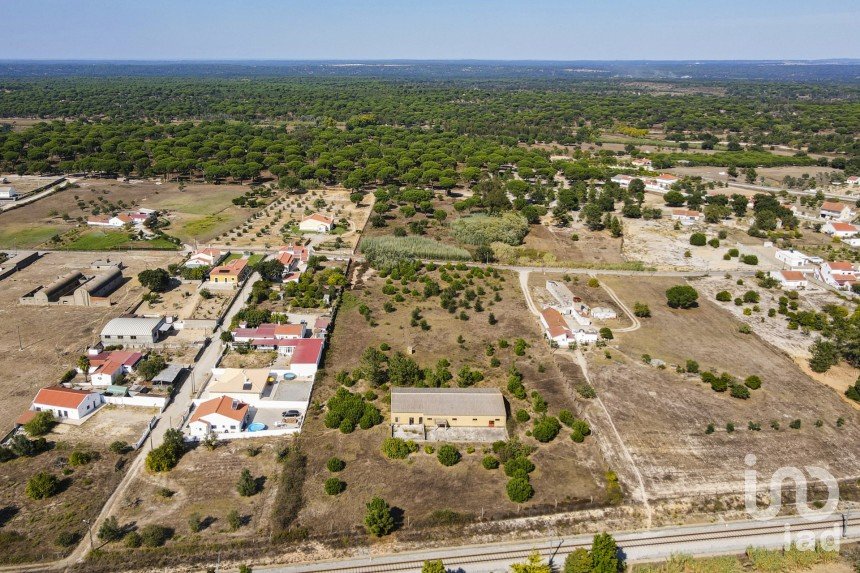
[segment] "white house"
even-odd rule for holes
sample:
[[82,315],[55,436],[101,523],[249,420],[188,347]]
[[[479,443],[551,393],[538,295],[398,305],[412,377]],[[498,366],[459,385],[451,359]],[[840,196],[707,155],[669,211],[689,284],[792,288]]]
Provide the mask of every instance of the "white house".
[[249,405],[233,398],[223,396],[218,398],[214,398],[200,403],[195,410],[189,420],[187,428],[192,436],[199,438],[205,437],[209,434],[236,433],[241,432],[251,419]]
[[650,169],[652,166],[652,160],[645,158],[636,158],[631,161],[632,165],[637,167],[648,168]]
[[854,213],[849,205],[839,202],[826,201],[822,203],[820,211],[820,216],[822,219],[846,222],[850,221],[854,217]]
[[164,333],[172,329],[172,324],[167,324],[165,317],[148,317],[127,316],[111,319],[101,331],[101,341],[105,346],[120,345],[136,347],[153,345],[159,341]]
[[811,257],[799,251],[792,249],[786,250],[777,250],[775,253],[775,258],[780,261],[793,268],[798,267],[802,267],[814,263],[817,257]]
[[852,286],[857,280],[857,271],[852,263],[847,261],[836,261],[834,262],[825,262],[818,267],[815,272],[815,277],[832,287],[842,290],[850,290]]
[[127,374],[132,372],[137,364],[143,359],[142,353],[130,351],[112,351],[108,352],[100,352],[88,355],[90,363],[89,373],[91,383],[95,386],[106,386],[114,384],[121,375]]
[[808,288],[808,282],[804,274],[800,271],[788,270],[783,270],[781,271],[770,271],[769,276],[779,281],[782,288],[788,290],[798,290]]
[[607,307],[593,307],[590,311],[591,317],[600,320],[604,320],[613,319],[617,318],[617,313],[614,309]]
[[649,191],[662,194],[669,190],[673,184],[677,183],[680,179],[674,175],[668,174],[662,174],[657,177],[645,180],[645,187],[646,191]]
[[559,347],[566,348],[570,347],[570,342],[574,340],[573,334],[568,325],[564,320],[562,315],[556,309],[549,307],[541,311],[540,316],[542,325],[545,329],[547,338],[551,341],[557,343]]
[[846,184],[850,186],[856,186],[860,185],[860,176],[851,176],[846,179]]
[[860,230],[854,224],[836,221],[830,221],[821,226],[821,232],[832,237],[843,239],[844,238],[852,237],[860,232]]
[[299,227],[300,231],[308,231],[322,233],[326,233],[330,232],[334,225],[334,220],[319,213],[315,213],[306,217],[300,222]]
[[10,186],[2,186],[0,189],[0,199],[5,200],[16,200],[19,195],[17,191],[14,187]]
[[30,410],[35,412],[48,411],[53,413],[54,417],[60,420],[65,419],[80,420],[93,413],[101,404],[101,396],[97,393],[56,386],[40,389],[33,401]]
[[212,378],[207,387],[208,398],[219,398],[224,397],[234,399],[255,405],[262,397],[268,386],[272,385],[275,380],[268,368],[214,368]]
[[635,178],[629,175],[619,174],[611,178],[612,182],[617,184],[622,187],[625,188],[629,187],[630,183]]
[[208,267],[214,267],[222,258],[224,254],[220,249],[211,248],[207,248],[194,252],[184,264],[184,266],[189,268]]
[[306,323],[288,324],[282,324],[264,323],[255,328],[237,328],[232,333],[234,343],[248,343],[254,346],[274,346],[276,341],[282,340],[299,339],[303,338],[308,334]]
[[684,224],[691,224],[700,220],[703,218],[703,214],[698,211],[686,209],[674,209],[672,212],[672,219],[682,222]]

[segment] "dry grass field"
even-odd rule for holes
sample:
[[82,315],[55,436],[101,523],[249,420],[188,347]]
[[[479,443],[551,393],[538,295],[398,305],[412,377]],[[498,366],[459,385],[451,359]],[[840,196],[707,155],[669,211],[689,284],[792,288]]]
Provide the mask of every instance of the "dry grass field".
[[[413,357],[422,367],[432,367],[441,358],[449,359],[454,376],[464,364],[482,371],[486,378],[478,385],[503,388],[513,411],[532,406],[507,394],[506,385],[508,369],[512,363],[522,372],[527,390],[538,390],[548,403],[551,416],[566,408],[576,412],[583,406],[572,387],[578,372],[561,371],[541,334],[536,320],[527,310],[514,274],[500,273],[501,301],[493,303],[491,295],[484,298],[485,312],[468,311],[469,321],[461,321],[440,307],[435,297],[422,302],[410,297],[389,314],[381,307],[388,297],[380,292],[385,280],[368,272],[347,295],[338,316],[326,360],[326,374],[314,387],[313,402],[323,403],[336,391],[335,371],[355,369],[365,348],[387,342],[393,347],[390,352],[414,349]],[[302,436],[308,458],[308,478],[304,489],[306,504],[298,520],[315,531],[327,533],[335,520],[335,530],[361,523],[366,501],[377,494],[404,511],[405,525],[427,522],[437,510],[452,510],[461,514],[491,518],[517,514],[517,505],[508,500],[503,488],[507,480],[501,470],[485,470],[480,462],[490,444],[474,444],[471,454],[464,443],[458,446],[464,459],[452,467],[443,467],[433,455],[421,449],[407,460],[389,460],[382,453],[379,446],[389,434],[387,424],[348,434],[324,427],[321,414],[307,418]],[[555,441],[542,445],[525,434],[533,423],[518,424],[509,419],[509,430],[525,443],[539,446],[532,458],[538,469],[531,476],[536,493],[526,508],[601,499],[605,466],[593,437],[578,445],[569,439],[570,430],[563,429]],[[326,461],[335,454],[346,462],[346,469],[338,475],[348,484],[345,492],[334,499],[323,492],[322,485],[327,476]],[[514,355],[511,347],[500,349],[496,341],[503,338],[512,342],[520,336],[531,345],[522,358]],[[410,312],[416,306],[431,328],[426,331],[410,326]],[[388,420],[387,392],[380,388],[372,390],[379,396],[374,402]],[[368,305],[378,326],[371,327],[357,309],[360,304]],[[500,366],[492,367],[485,351],[487,343],[493,343]],[[490,327],[486,318],[492,311],[499,323]],[[363,382],[350,390],[367,391],[371,389]],[[475,278],[475,286],[495,284]]]
[[[748,335],[738,332],[739,321],[701,296],[699,308],[672,311],[665,304],[665,290],[680,281],[674,279],[603,277],[628,306],[639,300],[648,304],[653,316],[642,320],[642,328],[632,332],[618,334],[609,349],[610,359],[598,352],[589,352],[590,375],[644,478],[649,496],[689,495],[742,490],[745,454],[752,453],[758,457],[757,469],[765,476],[782,465],[823,465],[839,478],[857,478],[860,459],[855,445],[860,439],[860,414],[842,401],[835,391],[810,379],[785,355],[753,334]],[[695,375],[677,374],[673,366],[689,359],[697,360],[701,369],[730,373],[741,380],[750,375],[759,375],[764,384],[745,401],[712,390]],[[641,358],[645,353],[668,364],[664,370],[645,364]],[[760,423],[761,431],[747,430],[748,422]],[[801,419],[801,429],[789,429],[790,422]],[[716,431],[708,436],[706,426],[713,422]],[[835,427],[838,418],[846,420],[843,428]],[[726,423],[734,423],[736,430],[728,433]],[[779,424],[779,430],[771,428],[772,421]]]
[[[85,179],[77,181],[77,185],[17,209],[0,214],[0,246],[37,247],[56,234],[63,234],[79,224],[78,217],[85,221],[91,213],[94,205],[112,205],[119,209],[148,208],[165,212],[172,225],[164,231],[186,242],[194,239],[205,242],[233,227],[251,215],[254,210],[233,205],[231,200],[247,191],[248,187],[237,185],[188,184],[180,191],[178,183],[172,182],[160,185],[147,181],[124,183],[112,180]],[[83,201],[83,210],[78,204]]]
[[[273,439],[243,439],[224,442],[211,451],[201,446],[188,450],[174,469],[164,474],[154,474],[143,470],[134,480],[120,503],[117,517],[120,524],[142,527],[148,524],[156,524],[174,529],[174,539],[190,543],[201,540],[227,543],[236,538],[267,536],[268,522],[275,493],[278,467],[275,451],[279,444]],[[246,467],[262,486],[261,492],[249,497],[240,497],[236,486],[241,473]],[[235,509],[243,519],[243,526],[233,532],[226,521],[227,514]],[[188,518],[197,513],[206,527],[198,533],[191,532]]]
[[[557,262],[561,264],[568,262],[572,267],[582,262],[595,263],[622,263],[628,259],[622,254],[622,240],[618,238],[612,238],[608,231],[598,232],[589,231],[580,221],[574,221],[569,228],[548,227],[543,225],[532,225],[529,232],[524,241],[524,250],[534,250],[527,254],[538,263],[543,262],[551,265]],[[578,240],[572,240],[574,234],[578,236]]]
[[[92,253],[49,253],[23,270],[0,281],[0,389],[8,415],[0,419],[0,434],[9,431],[16,416],[28,407],[38,388],[56,383],[62,374],[74,366],[76,360],[89,344],[97,340],[99,332],[107,321],[126,312],[136,304],[145,291],[137,281],[136,275],[146,268],[165,267],[170,262],[179,261],[176,255],[154,252],[113,253],[110,258],[125,263],[124,275],[130,279],[111,295],[114,305],[109,307],[45,306],[19,305],[18,298],[40,285],[45,285],[70,271],[88,269],[91,262],[96,258]],[[21,345],[19,350],[19,332]]]
[[[87,527],[82,520],[93,519],[121,480],[130,461],[129,457],[111,453],[108,448],[111,440],[98,442],[88,441],[84,442],[74,441],[56,431],[46,437],[54,445],[52,449],[32,457],[19,458],[0,464],[0,548],[0,565],[11,565],[20,563],[51,560],[63,557],[71,551],[71,547],[63,547],[57,543],[58,536],[64,533],[73,535],[76,541],[87,535]],[[33,500],[26,495],[26,485],[31,476],[41,471],[46,471],[61,479],[61,492],[54,496],[43,500]],[[98,453],[99,459],[86,465],[73,467],[68,464],[69,456],[76,448]]]
[[145,302],[139,310],[148,314],[155,314],[176,315],[180,320],[189,319],[215,320],[224,312],[233,295],[232,291],[210,290],[211,297],[206,299],[201,296],[198,283],[178,284],[168,292],[160,293],[158,302]]

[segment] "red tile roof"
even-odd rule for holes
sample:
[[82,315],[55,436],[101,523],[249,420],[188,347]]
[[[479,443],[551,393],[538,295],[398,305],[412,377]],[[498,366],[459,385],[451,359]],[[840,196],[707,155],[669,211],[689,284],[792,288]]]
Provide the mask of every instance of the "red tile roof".
[[695,217],[699,217],[703,214],[694,210],[682,209],[673,209],[673,215],[678,216]]
[[76,408],[92,393],[86,391],[67,388],[59,386],[40,389],[32,403],[36,404],[66,408]]
[[216,413],[240,422],[244,419],[248,411],[248,405],[237,400],[235,409],[233,406],[235,400],[226,396],[200,403],[190,418],[189,423],[197,421],[206,416]]
[[324,340],[319,338],[311,338],[309,339],[298,339],[290,341],[295,347],[291,359],[291,364],[319,364],[322,354],[324,344]]
[[325,216],[319,213],[315,213],[311,215],[306,217],[301,221],[307,221],[311,220],[320,222],[329,225],[333,225],[333,219]]
[[846,261],[835,261],[833,262],[826,263],[831,271],[855,271],[853,263]]
[[857,227],[849,223],[839,222],[833,222],[828,224],[837,232],[857,232]]
[[210,275],[227,276],[239,276],[244,270],[248,263],[247,259],[243,259],[235,259],[223,265],[215,267],[210,271]]

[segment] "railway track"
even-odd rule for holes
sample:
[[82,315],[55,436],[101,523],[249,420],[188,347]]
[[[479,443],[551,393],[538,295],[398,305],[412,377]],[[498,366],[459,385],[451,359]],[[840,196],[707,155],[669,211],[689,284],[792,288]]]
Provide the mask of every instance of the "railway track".
[[[301,566],[273,568],[269,571],[304,571],[318,573],[390,573],[418,571],[427,559],[442,559],[449,568],[469,570],[469,566],[525,560],[530,554],[537,552],[542,559],[560,563],[566,555],[580,548],[588,549],[592,543],[590,538],[581,537],[576,539],[536,541],[533,545],[522,543],[514,548],[507,549],[503,546],[474,547],[439,551],[436,557],[430,551],[414,555],[406,555],[401,559],[391,556],[378,556],[375,563],[373,557],[355,559],[349,562],[314,563]],[[628,554],[637,548],[669,547],[693,543],[709,543],[718,544],[726,541],[749,540],[749,545],[757,545],[756,539],[784,535],[787,524],[792,532],[801,531],[819,533],[833,531],[836,526],[844,538],[860,539],[860,514],[837,514],[817,521],[787,520],[742,526],[730,523],[724,524],[724,529],[714,526],[705,526],[707,531],[650,532],[618,534],[616,538],[620,548]]]

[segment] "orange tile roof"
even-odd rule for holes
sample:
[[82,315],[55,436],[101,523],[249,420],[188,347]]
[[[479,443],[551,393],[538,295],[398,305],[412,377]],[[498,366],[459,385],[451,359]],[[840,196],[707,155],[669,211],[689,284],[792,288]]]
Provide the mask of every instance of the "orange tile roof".
[[703,214],[695,210],[681,209],[673,209],[673,215],[681,216],[694,217],[698,217]]
[[833,222],[829,223],[834,230],[838,232],[855,232],[858,230],[857,227],[849,223],[839,222]]
[[551,337],[554,338],[565,334],[570,335],[570,331],[561,314],[555,309],[550,307],[540,311],[548,326],[548,331]]
[[67,408],[77,408],[91,393],[86,391],[67,388],[60,386],[41,388],[32,403],[37,404]]
[[244,419],[248,411],[249,405],[237,400],[237,408],[233,408],[234,399],[226,396],[225,396],[200,403],[188,422],[190,423],[199,420],[203,417],[215,413],[239,421]]
[[215,267],[210,271],[210,275],[217,275],[221,276],[226,275],[230,276],[234,275],[237,276],[241,274],[247,265],[247,259],[235,259],[223,265]]
[[853,263],[846,261],[836,261],[832,262],[826,263],[831,270],[832,271],[855,271]]
[[319,213],[315,213],[311,215],[304,218],[303,221],[313,220],[321,222],[329,225],[333,225],[333,219],[325,216]]
[[18,417],[15,422],[16,425],[23,425],[34,419],[38,412],[33,410],[27,410]]
[[829,211],[840,212],[847,206],[840,202],[825,201],[821,206],[821,210],[825,210]]
[[801,281],[806,280],[805,276],[802,272],[798,271],[786,270],[782,270],[781,274],[784,279],[788,281]]
[[675,176],[670,174],[661,174],[656,178],[659,180],[675,180],[679,179]]

